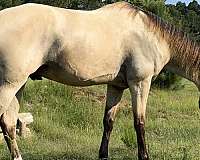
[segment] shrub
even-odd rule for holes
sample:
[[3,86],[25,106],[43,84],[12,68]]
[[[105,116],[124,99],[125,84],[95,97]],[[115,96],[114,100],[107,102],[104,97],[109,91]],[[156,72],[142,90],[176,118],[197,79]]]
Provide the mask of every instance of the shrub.
[[181,81],[182,81],[182,78],[177,75],[166,70],[163,70],[153,82],[152,81],[153,86],[161,88],[165,88],[178,89],[185,87],[184,86]]

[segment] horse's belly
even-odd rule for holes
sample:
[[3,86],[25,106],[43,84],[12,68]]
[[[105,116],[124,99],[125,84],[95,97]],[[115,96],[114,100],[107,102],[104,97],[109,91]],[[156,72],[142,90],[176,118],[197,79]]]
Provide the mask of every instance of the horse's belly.
[[104,71],[100,70],[102,69],[96,70],[96,72],[94,75],[94,70],[85,70],[77,68],[76,69],[71,66],[65,67],[64,68],[54,64],[55,65],[50,64],[52,65],[47,65],[45,69],[41,72],[41,76],[51,80],[53,80],[57,82],[69,85],[78,86],[86,86],[98,84],[108,83],[114,80],[116,77],[118,73],[118,70],[115,70],[111,71],[112,70]]
[[114,78],[115,77],[111,74],[106,75],[102,75],[98,77],[94,77],[86,79],[84,78],[86,77],[81,77],[68,73],[64,72],[60,72],[58,73],[52,73],[54,74],[50,73],[43,76],[46,78],[57,82],[64,84],[76,86],[88,86],[98,84],[104,84],[109,82],[113,80]]

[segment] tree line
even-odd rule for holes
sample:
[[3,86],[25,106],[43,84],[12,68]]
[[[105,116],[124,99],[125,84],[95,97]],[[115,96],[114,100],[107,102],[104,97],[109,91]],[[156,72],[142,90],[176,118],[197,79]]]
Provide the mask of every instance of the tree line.
[[[200,43],[200,4],[195,0],[194,0],[187,5],[185,3],[179,2],[178,3],[174,5],[170,4],[165,4],[165,0],[127,0],[128,2],[141,8],[152,12],[161,17],[165,20],[168,21],[181,29],[186,32],[187,32],[189,37],[194,40],[198,43]],[[73,9],[77,9],[90,10],[98,8],[104,5],[120,1],[121,0],[0,0],[0,10],[10,7],[19,5],[27,3],[38,3],[55,6],[60,7]],[[154,83],[158,86],[163,87],[169,88],[170,87],[175,87],[179,86],[180,82],[180,77],[177,76],[167,71],[163,71]]]

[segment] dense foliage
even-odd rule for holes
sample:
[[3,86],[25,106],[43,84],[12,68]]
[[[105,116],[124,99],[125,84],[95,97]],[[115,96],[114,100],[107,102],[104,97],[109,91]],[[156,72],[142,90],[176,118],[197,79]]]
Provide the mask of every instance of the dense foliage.
[[195,1],[190,2],[188,6],[187,7],[185,3],[179,2],[175,5],[177,6],[169,5],[167,7],[172,18],[174,23],[188,33],[190,37],[198,42],[200,42],[200,6],[197,1],[193,0]]
[[[127,1],[142,8],[145,10],[148,10],[156,14],[166,20],[172,23],[186,32],[187,32],[191,39],[196,40],[194,41],[200,42],[200,6],[196,0],[191,1],[188,6],[185,3],[179,2],[175,5],[167,5],[165,4],[165,0],[129,0]],[[8,8],[9,7],[31,2],[44,4],[61,7],[65,8],[82,9],[89,10],[97,8],[106,4],[116,2],[121,0],[0,0],[0,9]],[[157,86],[169,88],[170,87],[178,84],[179,86],[180,78],[172,73],[170,73],[166,71],[165,71],[160,74],[154,84],[159,85]]]

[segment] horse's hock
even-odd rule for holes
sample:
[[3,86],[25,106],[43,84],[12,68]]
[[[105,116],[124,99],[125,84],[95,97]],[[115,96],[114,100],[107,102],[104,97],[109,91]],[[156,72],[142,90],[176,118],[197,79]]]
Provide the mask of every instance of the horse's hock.
[[[19,113],[18,117],[17,126],[17,131],[16,129],[17,134],[21,137],[27,137],[31,135],[31,133],[30,129],[26,126],[32,123],[33,121],[33,117],[31,113]],[[0,126],[0,143],[3,143],[4,141],[4,137]]]
[[[33,121],[33,117],[31,113],[19,113],[18,117],[17,126],[17,134],[22,137],[27,137],[31,135],[30,129],[26,126],[32,123]],[[2,132],[0,127],[0,144],[3,140],[4,141],[3,133]]]
[[[33,117],[31,113],[19,113],[17,123],[17,130],[16,130],[18,135],[22,137],[27,137],[31,135],[30,129],[26,126],[32,123],[33,121]],[[1,143],[4,139],[3,134],[1,128],[0,129],[0,141]]]

